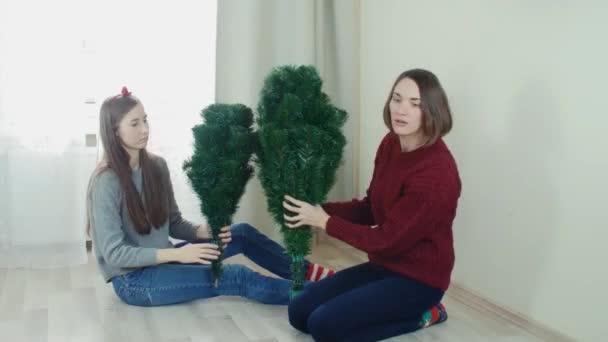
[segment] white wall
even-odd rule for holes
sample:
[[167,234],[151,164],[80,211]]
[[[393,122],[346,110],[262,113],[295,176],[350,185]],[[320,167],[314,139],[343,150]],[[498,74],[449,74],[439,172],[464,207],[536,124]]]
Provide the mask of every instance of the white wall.
[[381,118],[382,106],[394,79],[401,71],[416,67],[428,68],[438,75],[450,98],[455,121],[454,131],[446,138],[457,160],[463,182],[463,192],[454,228],[457,257],[453,280],[511,309],[533,318],[554,329],[583,341],[595,341],[608,336],[604,312],[608,304],[608,296],[604,289],[608,281],[606,268],[608,231],[607,137],[608,113],[606,106],[608,46],[604,37],[608,31],[608,5],[600,1],[476,1],[440,2],[367,0],[361,3],[361,151],[359,193],[364,193],[370,180],[376,146],[386,131]]

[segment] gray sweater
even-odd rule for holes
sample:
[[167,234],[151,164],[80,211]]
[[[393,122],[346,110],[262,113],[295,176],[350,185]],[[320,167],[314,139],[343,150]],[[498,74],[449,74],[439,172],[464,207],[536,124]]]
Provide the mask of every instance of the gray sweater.
[[[159,165],[168,189],[166,196],[170,204],[170,212],[167,221],[158,229],[152,228],[150,234],[146,235],[138,234],[130,218],[118,177],[112,169],[107,169],[97,174],[91,181],[87,201],[87,207],[91,228],[93,247],[100,271],[106,282],[110,281],[113,277],[127,273],[139,268],[156,264],[156,249],[169,248],[173,247],[168,236],[178,239],[190,241],[196,240],[196,234],[197,226],[183,219],[176,203],[167,165],[164,159],[156,156],[156,161]],[[141,195],[143,179],[141,168],[132,172],[132,177],[137,190]]]

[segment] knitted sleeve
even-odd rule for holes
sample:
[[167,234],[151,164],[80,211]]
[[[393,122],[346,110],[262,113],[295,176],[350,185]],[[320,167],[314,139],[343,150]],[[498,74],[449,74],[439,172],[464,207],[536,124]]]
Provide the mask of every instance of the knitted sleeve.
[[418,242],[434,234],[437,224],[455,210],[459,192],[458,184],[452,181],[450,177],[446,177],[442,170],[437,168],[424,171],[410,180],[405,193],[387,212],[384,222],[373,229],[368,225],[357,224],[335,216],[330,217],[327,226],[328,234],[344,241],[357,248],[370,253],[378,253],[388,256],[398,254],[409,249]]

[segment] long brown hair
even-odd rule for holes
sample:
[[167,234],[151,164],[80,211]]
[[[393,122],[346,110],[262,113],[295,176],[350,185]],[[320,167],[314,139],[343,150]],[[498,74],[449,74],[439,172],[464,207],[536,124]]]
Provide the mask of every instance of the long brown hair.
[[438,79],[432,72],[422,69],[411,69],[400,74],[395,81],[392,87],[384,106],[383,113],[384,122],[389,129],[393,132],[390,113],[390,102],[396,85],[403,79],[408,78],[414,81],[418,86],[420,93],[420,107],[422,111],[422,127],[424,135],[428,140],[425,145],[431,145],[438,139],[446,135],[451,129],[453,124],[451,111],[446,94]]
[[[129,163],[129,156],[118,135],[119,124],[126,114],[141,102],[129,93],[123,91],[122,95],[114,96],[106,99],[101,106],[100,115],[100,135],[104,152],[104,158],[92,174],[86,201],[90,201],[90,194],[94,179],[105,170],[110,169],[117,175],[124,194],[129,215],[138,233],[144,235],[149,234],[152,226],[159,228],[168,218],[168,201],[166,195],[166,183],[155,156],[143,149],[139,153],[139,161],[143,178],[142,197],[138,192],[132,179],[132,170]],[[90,219],[87,218],[87,229],[90,234]]]

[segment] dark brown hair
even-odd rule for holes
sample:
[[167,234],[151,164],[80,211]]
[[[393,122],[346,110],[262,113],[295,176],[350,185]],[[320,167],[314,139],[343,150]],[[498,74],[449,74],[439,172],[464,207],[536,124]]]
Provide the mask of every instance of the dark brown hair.
[[395,81],[392,87],[384,106],[383,113],[384,122],[389,129],[393,131],[390,112],[390,104],[396,85],[403,79],[408,78],[414,81],[418,86],[420,93],[420,106],[422,113],[422,127],[424,135],[428,139],[425,145],[431,145],[438,139],[446,135],[452,129],[452,116],[447,97],[438,79],[432,72],[421,69],[411,69],[400,74]]
[[[140,103],[138,99],[129,93],[107,98],[101,106],[100,115],[100,135],[104,151],[104,158],[93,173],[88,191],[91,191],[92,180],[105,170],[110,169],[117,175],[124,194],[129,215],[138,233],[143,235],[151,233],[151,226],[158,228],[166,221],[168,215],[168,202],[164,195],[166,191],[166,184],[155,156],[149,153],[144,149],[140,150],[140,166],[143,178],[142,196],[140,196],[132,180],[132,170],[129,163],[129,155],[123,146],[118,133],[119,124],[127,113]],[[87,220],[88,231],[90,232],[90,221]]]

